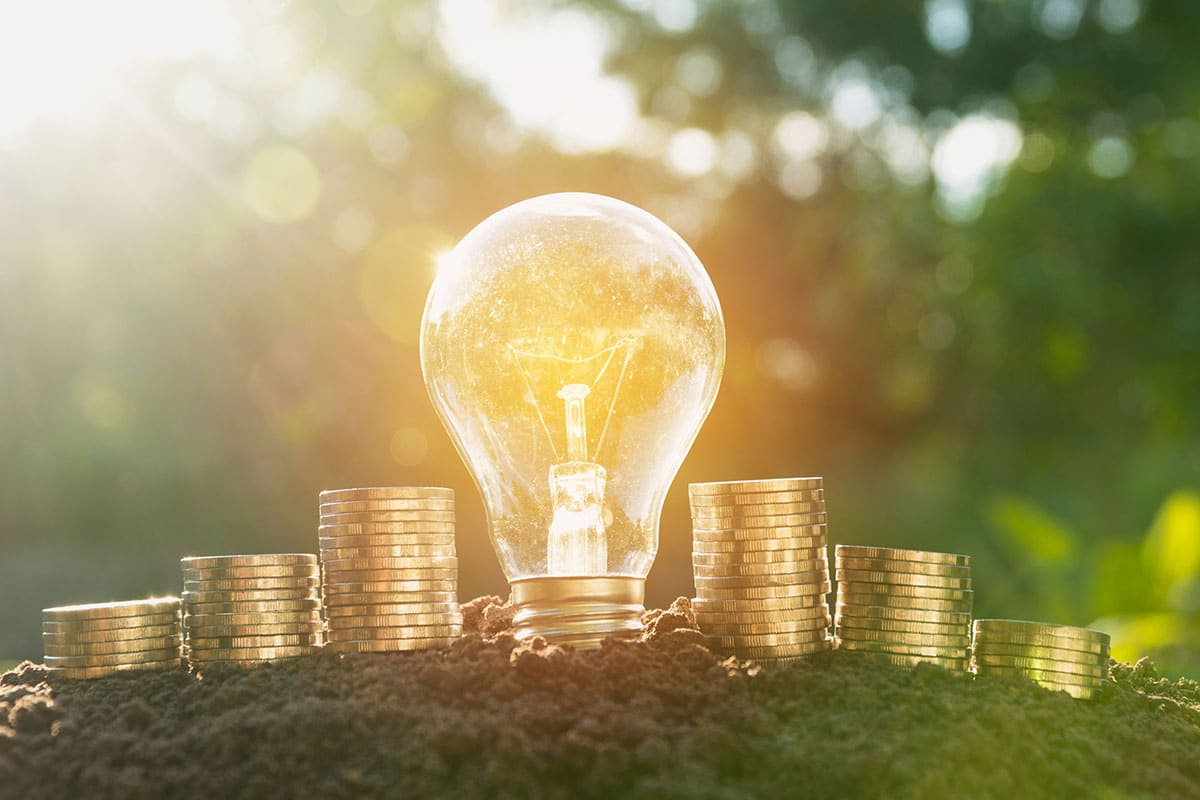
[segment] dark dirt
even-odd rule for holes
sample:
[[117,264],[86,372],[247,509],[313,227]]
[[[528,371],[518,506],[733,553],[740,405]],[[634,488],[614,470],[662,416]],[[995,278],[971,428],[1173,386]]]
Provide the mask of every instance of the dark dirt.
[[467,625],[494,636],[468,635],[445,652],[349,656],[323,655],[252,668],[209,668],[199,676],[185,672],[128,674],[87,682],[63,681],[28,662],[0,678],[0,798],[343,798],[878,797],[897,798],[1200,797],[1200,685],[1160,679],[1149,662],[1113,666],[1114,683],[1097,701],[1076,701],[1017,679],[973,679],[926,665],[911,671],[861,662],[850,653],[833,652],[799,663],[764,668],[717,657],[699,645],[686,602],[650,615],[650,635],[645,643],[610,643],[599,651],[576,652],[543,644],[517,648],[508,632],[508,610],[484,598],[465,608]]

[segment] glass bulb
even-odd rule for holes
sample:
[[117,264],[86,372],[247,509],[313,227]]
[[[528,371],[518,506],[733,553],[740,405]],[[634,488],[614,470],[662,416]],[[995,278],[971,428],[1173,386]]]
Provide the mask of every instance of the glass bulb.
[[479,224],[442,260],[426,304],[421,333],[421,363],[429,394],[484,498],[493,545],[513,591],[518,639],[541,633],[551,640],[595,647],[606,635],[632,635],[640,631],[645,579],[657,553],[661,509],[667,491],[715,399],[724,366],[725,338],[721,308],[708,274],[687,244],[658,218],[625,202],[595,194],[563,193],[533,198],[505,208]]

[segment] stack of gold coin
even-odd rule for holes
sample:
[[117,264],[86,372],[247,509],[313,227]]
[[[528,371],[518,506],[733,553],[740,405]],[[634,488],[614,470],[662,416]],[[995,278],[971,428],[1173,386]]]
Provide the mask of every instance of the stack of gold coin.
[[324,590],[329,648],[341,652],[391,652],[445,647],[462,634],[462,619],[457,600],[457,563],[454,534],[454,495],[452,489],[436,487],[380,487],[328,490],[320,493],[320,549],[324,570]]
[[249,665],[269,660],[314,654],[323,643],[320,593],[320,569],[316,554],[253,554],[182,558],[181,565],[184,581],[184,622],[188,656],[193,665],[202,666],[219,662]]
[[83,679],[95,678],[126,670],[158,670],[180,668],[182,661],[179,597],[138,600],[47,608],[43,610],[43,638],[46,667],[54,673],[68,678]]
[[995,619],[975,620],[972,657],[977,675],[1022,675],[1049,689],[1067,692],[1076,698],[1091,699],[1107,680],[1110,649],[1109,634],[1091,629],[1026,621]]
[[693,562],[696,593],[693,604],[699,626],[713,651],[763,661],[773,661],[801,657],[830,648],[827,594],[831,590],[826,545],[826,519],[822,478],[815,477],[690,484],[689,495],[693,521]]
[[839,545],[835,548],[838,589],[835,622],[835,636],[839,649],[863,652],[892,664],[910,666],[919,662],[934,663],[950,669],[967,671],[969,664],[970,629],[973,594],[968,555],[861,546]]

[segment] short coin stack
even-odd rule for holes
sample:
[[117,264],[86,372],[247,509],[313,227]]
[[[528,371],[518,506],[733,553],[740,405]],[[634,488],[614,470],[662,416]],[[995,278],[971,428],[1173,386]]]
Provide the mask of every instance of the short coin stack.
[[1077,698],[1090,699],[1107,682],[1110,641],[1109,634],[1091,629],[1024,621],[996,619],[975,620],[972,655],[977,675],[1023,675],[1049,689],[1067,692]]
[[966,671],[969,666],[970,629],[973,595],[969,556],[943,553],[862,546],[838,545],[835,549],[838,590],[835,621],[835,635],[839,649],[868,653],[882,661],[903,666],[924,662],[937,664],[949,669]]
[[693,522],[693,563],[696,594],[693,604],[699,626],[714,651],[765,661],[800,657],[831,648],[827,630],[830,623],[826,595],[831,590],[826,545],[826,514],[821,477],[690,484],[689,493]]
[[462,635],[462,619],[457,600],[457,563],[454,534],[454,495],[452,489],[437,487],[378,487],[322,491],[320,495],[320,549],[324,570],[324,596],[330,649],[340,652],[382,652],[443,648]]
[[249,665],[269,660],[314,654],[323,643],[323,628],[319,590],[320,570],[316,554],[253,554],[182,558],[181,563],[185,589],[183,596],[188,657],[198,667],[219,662]]
[[43,639],[46,665],[53,673],[67,678],[84,679],[102,677],[118,671],[175,669],[181,667],[180,599],[173,597],[48,608],[43,610]]

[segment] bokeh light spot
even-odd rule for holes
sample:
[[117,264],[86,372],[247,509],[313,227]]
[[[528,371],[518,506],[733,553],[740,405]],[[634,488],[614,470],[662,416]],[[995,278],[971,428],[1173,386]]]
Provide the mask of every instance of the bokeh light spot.
[[706,131],[696,128],[687,128],[676,133],[672,138],[668,147],[667,156],[668,164],[675,173],[683,177],[697,177],[711,171],[717,162],[718,154],[717,144],[713,136]]
[[243,192],[251,208],[262,218],[274,223],[294,223],[307,218],[315,208],[321,194],[321,179],[317,167],[303,151],[291,146],[276,145],[263,148],[254,155],[243,175]]
[[971,20],[969,12],[963,0],[927,0],[925,11],[925,33],[932,47],[940,53],[950,56],[957,55],[965,50],[971,35]]
[[1055,157],[1056,149],[1052,140],[1045,134],[1038,132],[1034,132],[1025,136],[1020,156],[1020,165],[1025,169],[1033,173],[1043,172],[1051,166]]
[[810,159],[822,154],[828,145],[829,137],[828,125],[822,120],[806,112],[796,111],[784,115],[777,123],[772,134],[772,144],[781,156],[793,159]]
[[394,461],[401,466],[412,467],[418,466],[424,462],[429,452],[429,441],[427,436],[421,429],[413,427],[404,427],[395,431],[389,443],[389,449]]
[[84,418],[96,428],[111,430],[123,427],[129,416],[128,405],[124,397],[105,381],[93,376],[83,376],[76,380],[73,387],[76,402]]
[[933,351],[939,351],[948,348],[953,342],[956,336],[957,328],[953,318],[943,311],[933,311],[922,317],[917,326],[917,334],[922,345],[927,349]]
[[1100,0],[1097,10],[1097,17],[1101,27],[1110,33],[1119,34],[1127,32],[1133,29],[1137,23],[1142,13],[1142,3],[1138,0]]
[[1087,161],[1090,168],[1097,176],[1108,179],[1115,179],[1123,176],[1130,170],[1133,165],[1135,158],[1134,150],[1128,140],[1123,137],[1115,136],[1105,136],[1093,143],[1088,152]]
[[762,343],[758,349],[757,358],[759,369],[765,375],[773,379],[790,392],[798,394],[808,391],[815,385],[818,375],[816,362],[809,352],[795,339],[787,338],[773,338]]

